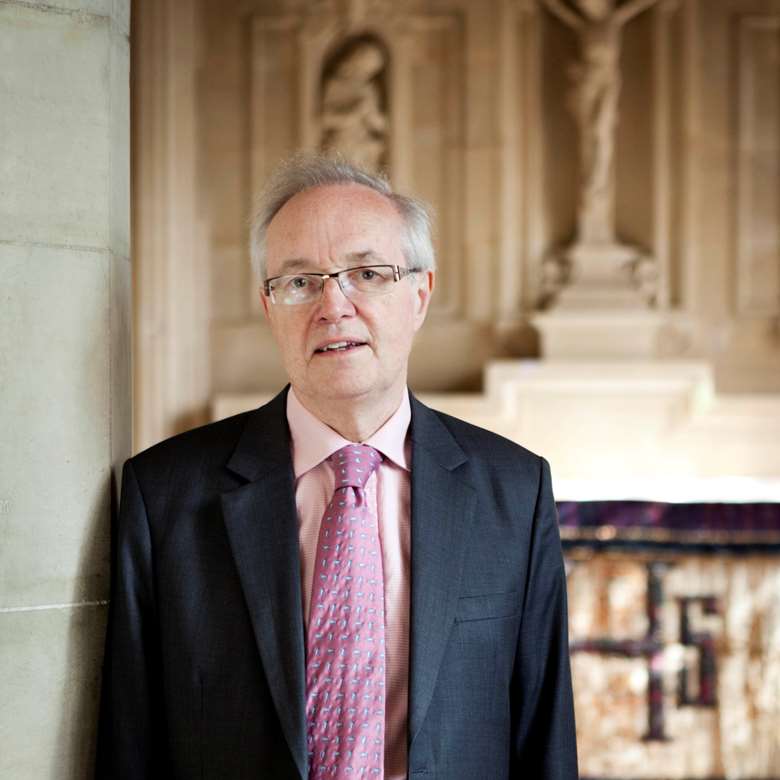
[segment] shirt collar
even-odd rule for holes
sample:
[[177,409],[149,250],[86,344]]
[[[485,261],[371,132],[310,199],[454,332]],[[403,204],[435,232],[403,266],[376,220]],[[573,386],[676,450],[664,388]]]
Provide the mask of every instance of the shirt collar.
[[[351,443],[316,417],[303,406],[291,387],[287,396],[286,414],[291,434],[294,475],[296,479],[322,462],[339,449]],[[405,443],[411,417],[411,410],[408,391],[406,389],[397,410],[376,432],[363,443],[372,446],[400,467],[409,470]]]

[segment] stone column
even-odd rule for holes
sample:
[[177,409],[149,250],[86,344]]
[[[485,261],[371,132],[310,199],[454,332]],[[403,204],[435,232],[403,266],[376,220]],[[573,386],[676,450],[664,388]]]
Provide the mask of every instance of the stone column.
[[108,548],[110,509],[116,493],[117,469],[131,448],[129,181],[129,0],[0,0],[0,448],[0,776],[16,780],[90,777],[93,765],[101,661],[109,583]]

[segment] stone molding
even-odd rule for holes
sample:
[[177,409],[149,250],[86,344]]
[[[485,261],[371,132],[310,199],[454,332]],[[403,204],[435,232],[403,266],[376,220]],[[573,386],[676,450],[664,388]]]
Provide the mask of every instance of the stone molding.
[[[552,464],[557,500],[601,500],[640,499],[662,501],[780,501],[780,395],[726,395],[716,393],[711,368],[704,363],[684,361],[555,361],[505,360],[491,362],[485,372],[485,392],[470,394],[419,394],[420,399],[437,409],[496,432],[545,456]],[[270,399],[270,394],[221,395],[212,400],[212,419],[222,418],[257,406]]]

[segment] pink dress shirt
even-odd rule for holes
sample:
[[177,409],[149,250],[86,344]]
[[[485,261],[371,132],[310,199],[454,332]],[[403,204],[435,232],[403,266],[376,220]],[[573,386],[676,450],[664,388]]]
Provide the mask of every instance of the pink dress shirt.
[[[386,628],[386,677],[385,780],[404,780],[407,772],[408,659],[409,653],[410,480],[411,444],[406,438],[412,412],[406,391],[399,408],[383,426],[364,442],[383,454],[383,462],[366,484],[366,497],[377,512],[384,567]],[[293,465],[296,482],[295,496],[298,516],[304,623],[308,624],[315,555],[320,524],[324,511],[334,492],[335,477],[332,468],[324,461],[333,453],[350,442],[317,418],[302,405],[291,388],[288,394],[286,412],[292,440]]]

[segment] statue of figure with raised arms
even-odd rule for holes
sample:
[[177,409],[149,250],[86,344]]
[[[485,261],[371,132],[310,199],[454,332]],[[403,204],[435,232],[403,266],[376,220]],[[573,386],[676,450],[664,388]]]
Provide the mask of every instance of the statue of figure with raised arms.
[[576,32],[579,38],[581,59],[570,71],[573,84],[570,99],[570,107],[576,119],[580,136],[581,192],[578,213],[577,244],[589,246],[615,243],[614,205],[615,199],[614,164],[615,150],[615,132],[619,112],[621,31],[627,22],[655,4],[658,0],[631,0],[620,5],[613,0],[572,0],[571,6],[563,0],[541,0],[551,13]]

